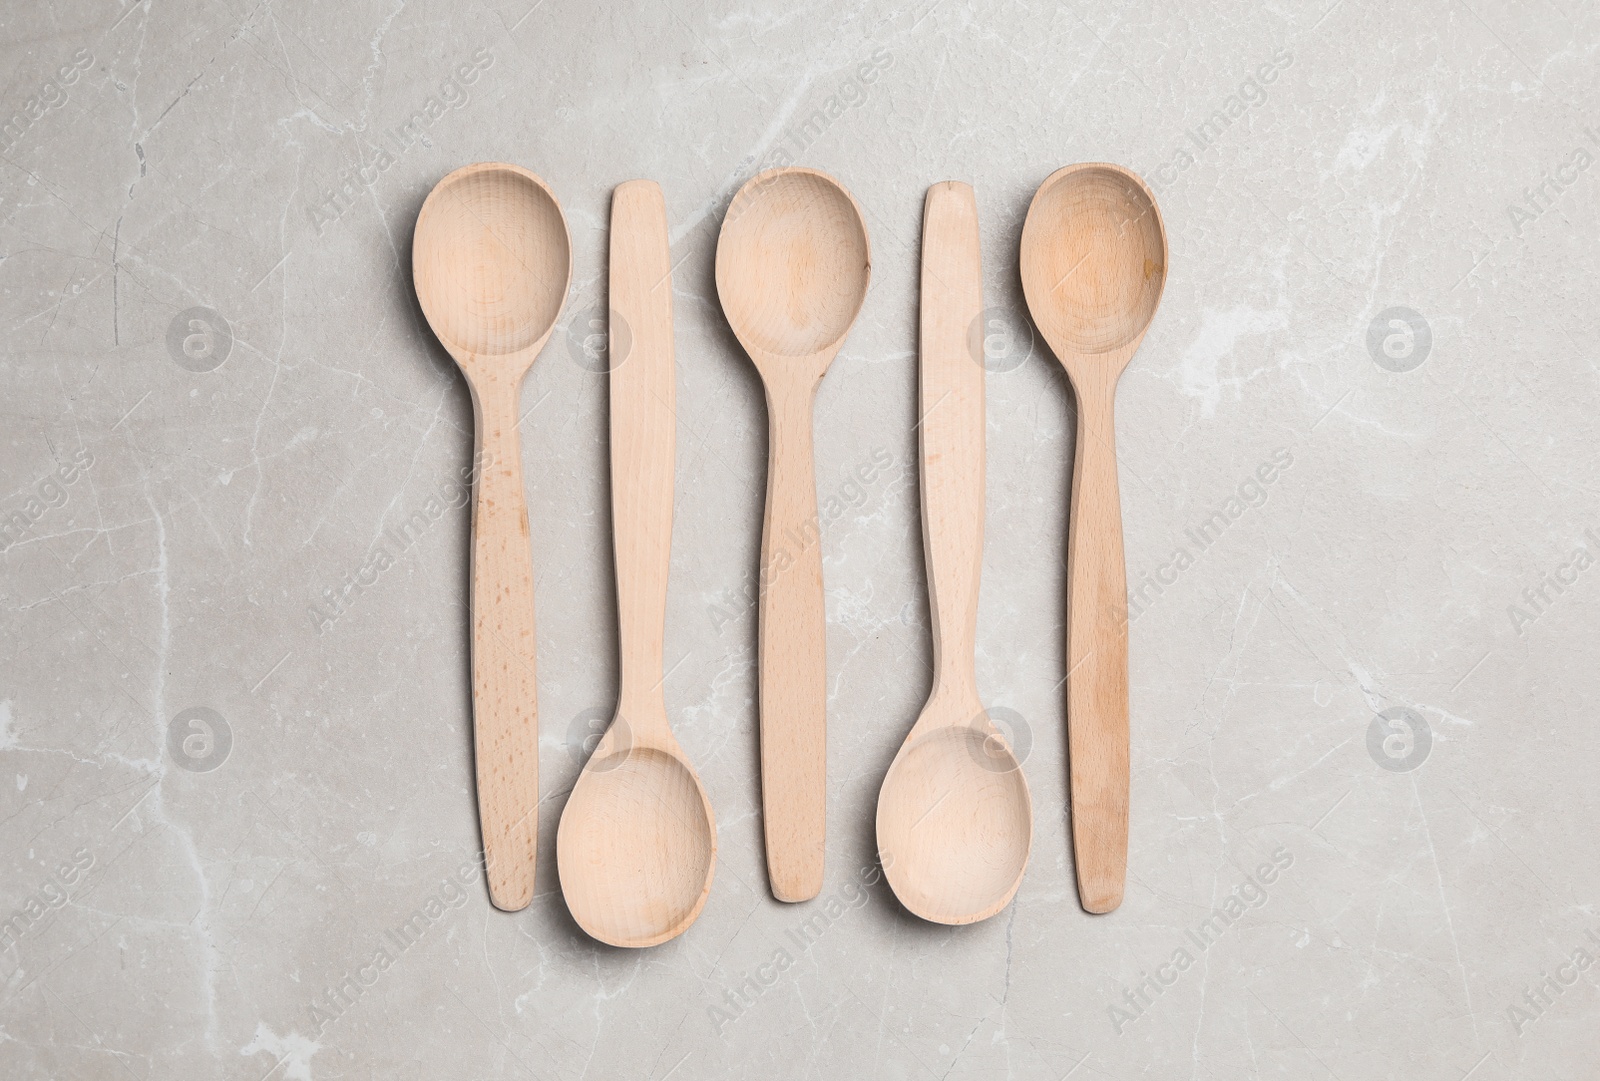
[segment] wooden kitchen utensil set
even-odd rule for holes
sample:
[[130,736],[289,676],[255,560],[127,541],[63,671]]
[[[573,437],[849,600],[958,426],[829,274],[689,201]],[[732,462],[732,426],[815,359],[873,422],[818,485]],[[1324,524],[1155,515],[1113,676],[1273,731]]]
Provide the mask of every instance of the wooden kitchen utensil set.
[[[674,938],[696,920],[708,897],[717,854],[714,815],[697,774],[670,730],[662,686],[675,441],[671,265],[664,198],[654,181],[625,182],[612,195],[609,266],[611,483],[621,656],[619,708],[569,795],[556,836],[560,886],[575,921],[592,937],[617,946],[651,946]],[[981,270],[977,208],[971,186],[947,181],[928,190],[923,221],[920,336],[920,479],[935,663],[933,691],[884,779],[877,810],[878,849],[886,877],[905,908],[932,922],[963,925],[995,915],[1014,898],[1032,847],[1032,800],[1019,763],[977,696],[975,646],[984,510],[984,385]],[[445,176],[421,207],[412,248],[416,291],[427,320],[471,387],[477,448],[471,569],[474,750],[489,896],[499,909],[521,910],[533,897],[539,797],[532,571],[517,426],[519,385],[559,319],[571,279],[570,239],[559,203],[543,180],[519,166],[479,163]],[[723,311],[766,388],[769,452],[758,613],[761,782],[767,867],[774,897],[792,903],[816,898],[823,886],[826,778],[826,653],[820,545],[785,548],[783,537],[815,534],[817,518],[812,448],[812,400],[867,295],[872,257],[861,207],[835,179],[814,170],[784,167],[754,176],[732,199],[719,236],[715,277]],[[1118,166],[1086,163],[1054,172],[1035,193],[1021,237],[1021,279],[1030,314],[1068,374],[1079,406],[1068,541],[1067,688],[1071,815],[1080,902],[1088,912],[1109,912],[1121,902],[1126,868],[1129,771],[1126,590],[1113,425],[1114,386],[1150,324],[1166,281],[1166,237],[1153,195],[1137,176]]]

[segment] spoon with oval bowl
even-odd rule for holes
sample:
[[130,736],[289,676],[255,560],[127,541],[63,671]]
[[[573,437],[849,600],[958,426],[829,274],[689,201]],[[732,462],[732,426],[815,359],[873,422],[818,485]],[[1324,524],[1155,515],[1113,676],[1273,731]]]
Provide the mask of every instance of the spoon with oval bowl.
[[556,842],[561,889],[574,920],[591,936],[617,947],[655,946],[680,934],[697,918],[708,897],[715,866],[716,832],[711,808],[696,773],[670,729],[664,701],[664,634],[673,510],[675,395],[671,270],[664,198],[655,182],[638,180],[619,185],[612,197],[609,270],[611,486],[620,641],[620,693],[617,713],[577,780],[561,816]]
[[826,802],[826,662],[825,613],[813,459],[813,404],[816,390],[857,316],[870,281],[870,247],[861,209],[835,179],[811,169],[781,168],[757,174],[735,194],[721,228],[716,255],[716,284],[725,316],[764,381],[769,423],[768,481],[759,580],[759,714],[764,837],[771,890],[779,901],[797,902],[817,896],[823,884]]
[[922,515],[934,638],[934,684],[926,706],[886,774],[877,806],[877,834],[881,863],[894,892],[909,911],[934,923],[966,925],[997,914],[1017,893],[1032,845],[1032,799],[1018,761],[978,698],[975,671],[975,641],[983,543],[985,427],[981,260],[977,211],[972,187],[949,181],[929,188],[923,223],[920,310],[920,438]]
[[1118,379],[1141,342],[1159,304],[1167,272],[1167,242],[1155,196],[1137,175],[1119,166],[1095,163],[1070,166],[1055,172],[1040,186],[1029,208],[1021,240],[1020,271],[1026,301],[1036,325],[1066,371],[1076,397],[1078,417],[1069,517],[1067,623],[1067,709],[1072,833],[1080,901],[1090,913],[1110,912],[1122,902],[1127,862],[1129,787],[1129,736],[1126,580],[1114,434],[1114,399]]
[[475,417],[474,502],[472,518],[471,585],[474,757],[487,880],[493,905],[508,912],[525,908],[533,896],[538,824],[538,748],[534,590],[518,431],[520,383],[549,337],[564,304],[571,273],[570,241],[563,214],[552,192],[539,177],[518,166],[482,162],[453,171],[435,186],[420,210],[412,243],[415,292],[430,326],[469,382]]

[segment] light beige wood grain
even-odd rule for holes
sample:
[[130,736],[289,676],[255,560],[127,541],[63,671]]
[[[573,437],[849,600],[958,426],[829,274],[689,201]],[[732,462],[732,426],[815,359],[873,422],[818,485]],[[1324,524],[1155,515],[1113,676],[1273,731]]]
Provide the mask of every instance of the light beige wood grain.
[[431,327],[467,379],[474,407],[476,447],[471,562],[473,718],[478,801],[490,897],[497,908],[513,911],[527,906],[533,896],[538,825],[538,746],[534,596],[530,545],[518,433],[521,381],[547,340],[565,302],[571,271],[570,239],[559,204],[542,179],[516,166],[483,162],[459,169],[438,182],[420,210],[413,241],[413,274],[418,298]]
[[675,399],[671,269],[665,203],[656,183],[637,179],[618,186],[612,197],[609,271],[611,322],[610,422],[612,502],[621,658],[618,712],[577,780],[561,817],[557,840],[558,868],[563,895],[576,922],[591,936],[616,946],[643,947],[662,943],[683,932],[698,917],[708,897],[715,866],[716,832],[711,807],[696,773],[671,731],[664,702],[664,634],[673,511]]
[[896,896],[915,915],[942,924],[966,924],[987,918],[1005,908],[1019,887],[1032,845],[1031,795],[1016,757],[978,698],[975,671],[976,626],[983,550],[985,466],[985,371],[982,352],[982,275],[977,206],[970,185],[945,181],[928,190],[923,223],[920,310],[920,445],[923,530],[933,631],[935,677],[929,699],[885,777],[876,813],[880,860]]
[[1071,817],[1080,902],[1089,913],[1110,912],[1122,902],[1127,861],[1129,790],[1128,630],[1125,568],[1114,427],[1115,390],[1119,377],[1141,342],[1159,303],[1167,272],[1167,247],[1163,223],[1153,194],[1135,174],[1119,166],[1095,163],[1069,166],[1051,175],[1035,194],[1024,225],[1020,262],[1025,298],[1037,327],[1066,370],[1077,400],[1078,419],[1069,514],[1067,625],[1067,695]]
[[759,704],[763,819],[769,880],[775,898],[786,902],[814,898],[822,888],[826,825],[826,637],[812,441],[812,408],[816,389],[857,316],[870,280],[870,247],[863,217],[853,197],[835,179],[814,170],[784,167],[752,177],[734,196],[719,234],[716,262],[717,291],[730,325],[757,368],[765,387],[769,424],[768,480],[759,583]]

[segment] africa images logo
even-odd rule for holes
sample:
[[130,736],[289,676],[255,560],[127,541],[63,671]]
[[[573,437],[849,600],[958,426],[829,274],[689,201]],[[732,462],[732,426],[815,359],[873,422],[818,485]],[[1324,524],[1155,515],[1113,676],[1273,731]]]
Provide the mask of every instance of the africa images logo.
[[82,74],[94,66],[95,58],[88,48],[80,48],[70,57],[70,62],[60,66],[54,75],[44,80],[35,93],[24,100],[19,110],[7,115],[0,115],[0,154],[9,154],[14,151],[26,133],[48,113],[66,104],[69,98],[65,88],[77,83]]
[[95,459],[85,447],[76,452],[73,457],[35,483],[19,507],[0,517],[0,553],[8,550],[31,533],[34,525],[50,510],[60,508],[69,501],[69,487],[94,465]]
[[356,202],[363,193],[375,186],[379,178],[419,142],[429,146],[427,131],[450,111],[463,108],[472,100],[470,87],[495,60],[488,48],[479,48],[467,62],[459,63],[439,85],[439,89],[408,115],[403,122],[384,132],[387,142],[378,142],[370,158],[364,153],[359,161],[341,170],[333,188],[324,190],[318,203],[306,208],[317,236],[323,235],[326,226],[339,220]]
[[1263,507],[1269,499],[1271,486],[1294,465],[1293,455],[1288,448],[1278,448],[1235,488],[1234,492],[1206,518],[1184,532],[1186,543],[1178,545],[1167,559],[1152,572],[1142,571],[1128,577],[1128,619],[1133,622],[1150,609],[1164,592],[1178,583],[1180,576],[1197,562],[1199,556],[1215,545],[1229,528],[1251,509]]
[[1123,987],[1121,1001],[1108,1004],[1108,1015],[1117,1035],[1123,1034],[1127,1026],[1143,1017],[1165,991],[1179,982],[1184,974],[1196,963],[1197,954],[1202,956],[1221,940],[1249,911],[1263,907],[1270,901],[1269,886],[1277,882],[1282,873],[1294,864],[1295,856],[1281,844],[1201,922],[1185,932],[1185,943],[1174,949],[1169,959],[1157,966],[1154,974],[1142,970],[1138,981],[1131,988]]

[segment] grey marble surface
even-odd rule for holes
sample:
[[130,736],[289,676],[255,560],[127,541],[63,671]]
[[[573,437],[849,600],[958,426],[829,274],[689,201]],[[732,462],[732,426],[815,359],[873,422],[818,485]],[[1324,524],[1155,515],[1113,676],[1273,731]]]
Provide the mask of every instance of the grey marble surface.
[[[1240,3],[645,5],[247,2],[24,5],[0,12],[0,306],[4,383],[0,501],[0,1074],[8,1078],[1022,1078],[1569,1079],[1593,1077],[1600,985],[1595,625],[1600,612],[1596,322],[1600,14],[1591,3]],[[600,323],[609,191],[635,176],[661,183],[672,227],[680,416],[666,700],[718,814],[720,855],[710,903],[689,934],[649,952],[613,951],[582,936],[556,890],[553,834],[589,735],[614,706],[616,661]],[[1024,755],[1037,813],[1033,859],[1014,905],[984,925],[947,930],[905,915],[875,870],[872,816],[881,777],[928,690],[931,662],[914,458],[916,262],[924,190],[951,177],[977,187],[994,319],[978,681]],[[446,171],[474,160],[516,161],[550,181],[570,219],[576,266],[566,316],[526,384],[522,430],[537,582],[543,799],[538,897],[519,915],[492,911],[476,869],[465,604],[470,403],[463,382],[422,321],[409,284],[410,233],[423,196]],[[811,905],[779,905],[764,885],[756,765],[754,577],[764,484],[765,420],[757,378],[723,323],[711,276],[716,230],[731,193],[758,167],[787,159],[833,172],[864,206],[875,254],[873,290],[817,401],[817,485],[823,500],[831,706],[827,888]],[[1064,810],[1063,557],[1073,420],[1064,377],[1028,329],[1014,267],[1027,200],[1053,168],[1087,159],[1127,163],[1157,190],[1172,245],[1167,295],[1118,396],[1122,497],[1132,586],[1133,819],[1128,899],[1104,918],[1077,907]]]

